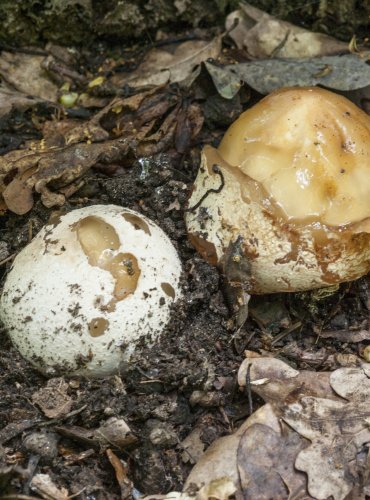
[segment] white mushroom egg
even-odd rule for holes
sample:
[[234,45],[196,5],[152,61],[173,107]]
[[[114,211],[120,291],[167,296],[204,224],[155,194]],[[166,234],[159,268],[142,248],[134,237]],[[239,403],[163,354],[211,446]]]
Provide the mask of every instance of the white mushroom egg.
[[52,375],[59,373],[97,377],[116,373],[122,363],[128,362],[139,340],[145,338],[148,343],[153,343],[163,331],[170,319],[173,304],[181,295],[179,284],[181,265],[177,252],[167,236],[158,226],[147,218],[129,209],[111,205],[96,205],[72,211],[58,219],[55,223],[46,225],[30,243],[18,254],[6,279],[0,304],[1,318],[12,341],[24,357],[44,373]]
[[206,146],[203,152],[202,162],[189,204],[186,221],[190,238],[196,248],[209,262],[222,266],[228,248],[236,241],[241,241],[245,258],[249,261],[252,275],[250,291],[254,293],[286,292],[308,290],[352,280],[364,275],[370,270],[370,117],[344,97],[320,88],[286,88],[276,91],[242,114],[228,129],[218,149]]

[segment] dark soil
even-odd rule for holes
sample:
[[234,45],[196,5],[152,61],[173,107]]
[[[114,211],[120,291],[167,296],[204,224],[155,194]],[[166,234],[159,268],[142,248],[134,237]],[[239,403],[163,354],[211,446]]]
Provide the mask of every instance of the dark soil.
[[[229,308],[224,291],[224,282],[217,269],[209,265],[200,258],[187,240],[183,213],[197,169],[201,144],[211,140],[210,129],[211,121],[206,122],[202,138],[184,158],[171,152],[154,157],[137,160],[112,175],[91,171],[83,188],[64,208],[70,210],[87,204],[112,203],[135,209],[156,221],[170,237],[180,253],[184,271],[183,282],[184,298],[176,307],[172,323],[158,344],[151,349],[143,345],[127,368],[115,376],[101,380],[67,379],[67,394],[74,400],[71,409],[65,417],[48,418],[34,400],[35,392],[45,388],[48,381],[27,363],[11,345],[4,333],[1,337],[0,357],[0,493],[16,498],[16,494],[33,495],[29,485],[34,473],[47,473],[57,486],[80,499],[121,499],[121,490],[104,446],[93,440],[84,439],[82,430],[95,429],[111,416],[124,419],[138,440],[124,449],[110,446],[114,453],[127,464],[126,473],[135,486],[133,493],[162,493],[181,488],[191,467],[192,458],[183,451],[181,441],[197,427],[205,447],[217,438],[233,431],[250,413],[249,398],[238,389],[235,376],[246,349],[279,356],[298,369],[331,370],[346,362],[346,355],[361,355],[366,343],[339,342],[334,332],[344,330],[353,331],[368,328],[370,285],[369,276],[344,286],[325,297],[317,293],[294,294],[254,297],[251,302],[249,319],[238,333],[233,330]],[[28,243],[30,223],[34,234],[50,217],[50,212],[38,202],[27,216],[5,215],[1,220],[1,240],[9,255],[16,252]],[[212,137],[219,137],[228,125],[213,122]],[[322,331],[333,331],[333,338],[321,338]],[[253,411],[262,403],[258,398],[253,398]],[[1,267],[6,272],[9,262]]]

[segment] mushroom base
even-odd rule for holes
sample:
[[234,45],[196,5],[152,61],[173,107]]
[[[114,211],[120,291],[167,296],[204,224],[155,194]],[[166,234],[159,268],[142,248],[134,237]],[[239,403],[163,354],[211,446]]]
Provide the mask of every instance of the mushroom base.
[[224,254],[229,245],[241,236],[243,240],[245,257],[250,262],[252,277],[251,293],[260,294],[266,293],[303,291],[327,286],[356,279],[370,271],[370,235],[364,222],[338,227],[329,227],[316,220],[288,220],[261,185],[237,168],[226,163],[215,148],[206,147],[202,154],[202,163],[195,182],[186,218],[187,228],[193,245],[206,260],[221,267]]

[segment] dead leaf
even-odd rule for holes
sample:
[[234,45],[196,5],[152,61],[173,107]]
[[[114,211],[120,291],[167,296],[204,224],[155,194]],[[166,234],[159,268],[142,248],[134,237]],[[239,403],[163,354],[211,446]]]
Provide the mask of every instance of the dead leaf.
[[301,347],[297,341],[291,341],[282,348],[282,354],[290,359],[305,363],[313,368],[318,367],[333,370],[345,366],[358,366],[360,359],[356,354],[348,353],[333,353],[328,349],[324,347],[320,349],[306,349]]
[[[243,83],[241,78],[239,77],[238,72],[239,64],[237,65],[217,66],[207,61],[204,63],[207,70],[210,75],[218,93],[225,99],[231,99],[236,96],[240,89]],[[233,71],[235,67],[236,71]]]
[[65,136],[65,143],[68,145],[86,141],[93,142],[102,142],[108,139],[112,134],[116,137],[125,137],[132,140],[137,144],[150,133],[151,129],[155,125],[155,120],[159,120],[163,123],[163,115],[170,109],[178,103],[178,97],[172,93],[161,87],[136,94],[127,98],[115,98],[105,107],[101,110],[88,121],[83,123],[68,131]]
[[210,58],[215,59],[220,54],[221,48],[222,34],[209,41],[195,40],[197,41],[186,41],[177,46],[169,46],[165,49],[153,49],[147,53],[139,67],[134,71],[127,75],[117,74],[111,78],[112,83],[117,86],[128,85],[135,88],[149,86],[158,86],[167,83],[179,82],[189,77],[196,66]]
[[[361,471],[356,466],[356,456],[364,445],[370,441],[370,433],[367,422],[370,415],[370,380],[366,372],[370,365],[364,363],[361,368],[341,368],[331,373],[297,372],[284,363],[273,358],[252,358],[244,361],[238,375],[239,381],[243,381],[247,363],[251,364],[250,374],[252,389],[269,402],[274,401],[276,410],[291,427],[303,437],[310,440],[311,444],[297,455],[295,464],[298,469],[306,472],[308,476],[308,491],[314,498],[325,499],[331,496],[336,500],[345,498],[351,491],[354,486],[360,484]],[[263,384],[255,385],[260,380],[264,380]]]
[[37,424],[37,420],[24,420],[19,422],[12,422],[8,424],[0,430],[0,446],[8,441],[12,439],[16,436],[22,433],[26,430],[33,427]]
[[322,372],[304,371],[300,372],[294,369],[279,359],[262,357],[257,358],[253,357],[247,357],[240,366],[238,374],[238,382],[241,387],[245,387],[247,378],[248,366],[252,390],[259,395],[266,401],[271,402],[276,402],[283,401],[292,394],[296,397],[300,394],[307,394],[308,390],[311,395],[322,397],[330,397],[333,399],[337,399],[330,386],[330,372]]
[[320,85],[334,90],[347,91],[363,88],[370,85],[370,67],[366,62],[366,53],[363,58],[353,54],[339,56],[333,56],[299,59],[294,58],[288,59],[270,59],[223,66],[217,66],[209,62],[204,63],[217,90],[223,97],[231,99],[239,90],[241,81],[246,83],[261,94],[267,94],[281,87],[296,86],[313,86]]
[[214,480],[203,486],[199,491],[196,496],[196,500],[227,500],[232,497],[233,497],[237,489],[229,477],[225,476],[215,480]]
[[113,446],[121,450],[126,450],[128,446],[130,446],[138,442],[138,438],[133,435],[130,428],[124,420],[116,417],[110,417],[106,422],[102,422],[99,428],[94,431],[94,436],[101,444],[105,446]]
[[143,500],[216,500],[227,500],[230,498],[235,498],[236,487],[229,477],[225,476],[211,481],[202,487],[196,492],[190,487],[188,492],[180,492],[172,491],[165,495],[150,495],[142,497]]
[[[57,189],[71,184],[79,178],[98,161],[116,161],[127,151],[128,145],[126,141],[118,139],[103,143],[91,144],[81,143],[57,149],[51,148],[45,151],[36,151],[28,150],[13,151],[0,158],[0,181],[4,183],[0,190],[8,208],[15,213],[20,214],[26,213],[33,207],[33,190],[41,194],[42,203],[48,207],[59,206],[63,205],[65,198],[64,194],[52,192],[48,187],[50,183]],[[7,174],[14,177],[7,185]]]
[[280,360],[251,355],[243,363],[238,373],[239,382],[245,386],[245,372],[249,369],[252,390],[260,395],[267,403],[250,417],[233,435],[221,438],[211,445],[192,470],[186,484],[195,483],[198,487],[227,474],[237,489],[237,497],[266,499],[307,498],[343,500],[357,488],[360,493],[365,464],[361,457],[370,443],[370,432],[368,424],[370,416],[370,364],[364,362],[361,367],[341,368],[333,372],[318,373],[305,371],[299,372]]
[[210,482],[221,478],[226,475],[233,483],[236,488],[240,491],[239,474],[237,460],[237,452],[241,437],[248,428],[253,425],[259,423],[268,425],[273,429],[279,431],[279,420],[270,405],[265,405],[253,413],[232,435],[221,437],[212,443],[193,468],[188,477],[183,490],[187,491],[192,484],[196,484],[198,487],[206,485]]
[[127,474],[128,470],[127,466],[123,464],[121,460],[116,456],[112,450],[108,449],[107,448],[106,453],[108,458],[115,471],[116,478],[121,490],[121,496],[122,500],[132,498],[132,494],[134,486],[131,480],[129,479]]
[[105,422],[102,422],[99,428],[95,429],[87,429],[83,427],[62,425],[55,428],[58,433],[70,439],[88,446],[92,448],[99,448],[114,447],[121,450],[126,451],[128,447],[137,443],[138,439],[132,432],[124,420],[116,417],[112,417]]
[[9,209],[16,213],[20,215],[28,212],[33,206],[33,202],[32,189],[27,186],[23,180],[15,178],[11,182],[8,187],[6,187],[3,193],[3,197],[6,204]]
[[338,331],[324,331],[320,332],[320,337],[325,338],[333,338],[341,342],[361,342],[365,340],[370,340],[370,330],[340,330]]
[[48,381],[45,387],[42,388],[33,394],[32,399],[33,403],[37,405],[47,417],[52,419],[61,417],[69,413],[72,407],[73,401],[71,397],[67,393],[69,386],[67,382],[62,378],[53,378]]
[[304,440],[296,433],[291,431],[285,424],[277,431],[265,424],[254,424],[248,428],[241,437],[237,452],[237,461],[243,498],[257,498],[261,500],[295,498],[309,498],[306,494],[306,475],[295,470],[294,463],[297,454],[308,445],[308,441]]
[[39,494],[43,499],[48,500],[68,500],[69,498],[68,491],[64,488],[59,489],[53,482],[51,478],[48,474],[40,474],[35,475],[32,479],[30,485],[32,490]]
[[119,164],[131,152],[136,156],[150,156],[175,146],[180,154],[184,154],[191,147],[191,143],[199,133],[203,124],[203,116],[199,106],[188,98],[182,99],[180,93],[174,92],[169,88],[158,87],[127,98],[116,98],[87,122],[77,124],[72,120],[64,120],[64,124],[57,124],[53,127],[44,127],[45,140],[27,143],[24,148],[12,151],[0,157],[0,192],[7,207],[15,213],[21,215],[27,213],[33,206],[35,192],[40,194],[42,203],[49,208],[63,205],[66,198],[71,196],[80,189],[83,184],[82,178],[90,168],[98,164],[104,165]]
[[0,84],[0,118],[1,118],[7,115],[13,110],[25,111],[33,107],[42,102],[42,99],[36,98],[8,88],[4,84]]
[[181,457],[184,463],[188,463],[190,461],[191,464],[195,464],[199,459],[203,455],[205,446],[201,439],[202,429],[200,428],[196,428],[180,443],[184,451],[182,452]]
[[356,466],[356,457],[363,446],[370,443],[370,432],[368,423],[370,416],[370,380],[363,368],[341,368],[331,374],[330,383],[334,391],[345,400],[337,401],[322,398],[304,397],[298,401],[285,407],[283,411],[283,419],[298,433],[311,441],[311,445],[299,453],[295,464],[298,469],[306,472],[308,476],[308,489],[311,495],[318,499],[323,500],[331,496],[336,500],[340,500],[346,498],[355,486],[361,484],[361,472]]
[[0,58],[0,73],[3,79],[17,90],[28,96],[36,97],[48,101],[56,102],[58,88],[48,77],[47,73],[41,66],[44,56],[26,54],[18,52],[17,53],[2,51]]
[[[244,49],[253,58],[265,58],[269,57],[292,58],[315,57],[349,52],[349,45],[325,34],[311,32],[285,21],[280,20],[247,3],[241,3],[241,9],[230,14],[226,20],[226,29],[229,30],[229,35],[235,42],[239,49]],[[238,23],[234,29],[231,29],[237,19]]]

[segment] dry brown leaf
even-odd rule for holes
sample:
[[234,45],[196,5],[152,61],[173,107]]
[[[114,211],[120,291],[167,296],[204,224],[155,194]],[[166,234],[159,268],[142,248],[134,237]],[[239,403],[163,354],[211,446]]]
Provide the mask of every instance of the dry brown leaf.
[[47,73],[41,68],[41,64],[45,56],[32,55],[21,53],[14,53],[2,51],[0,58],[0,73],[3,79],[17,90],[28,96],[38,97],[44,100],[55,102],[57,101],[57,94],[58,88],[48,77]]
[[320,337],[325,338],[333,338],[341,342],[354,342],[352,343],[362,342],[365,340],[370,340],[370,330],[335,330],[333,331],[323,331],[320,333]]
[[[294,57],[298,58],[305,57],[313,57],[343,53],[349,52],[348,44],[339,41],[329,36],[319,33],[315,33],[278,19],[249,4],[241,3],[241,9],[230,14],[226,21],[226,29],[230,30],[229,35],[235,42],[239,49],[244,49],[252,58],[283,57],[287,58]],[[233,30],[231,28],[238,19],[238,24]]]
[[104,449],[108,447],[113,447],[122,451],[126,451],[128,447],[137,443],[138,439],[132,432],[124,420],[116,417],[111,417],[106,421],[101,423],[100,427],[93,429],[88,429],[83,427],[70,425],[60,425],[56,427],[57,432],[71,440],[81,443],[92,448]]
[[[341,368],[331,374],[330,381],[333,390],[344,399],[340,401],[333,401],[328,399],[313,397],[304,397],[284,408],[283,413],[284,420],[298,433],[311,441],[311,445],[299,453],[295,464],[298,469],[306,472],[308,476],[308,489],[311,495],[318,499],[323,500],[331,496],[336,500],[340,500],[346,498],[353,488],[361,483],[361,472],[356,465],[356,459],[362,448],[370,445],[370,432],[369,428],[370,410],[370,379],[363,368]],[[363,364],[368,373],[370,365]]]
[[225,476],[211,481],[202,487],[196,492],[190,489],[189,492],[180,492],[172,491],[165,495],[151,495],[142,497],[142,500],[218,500],[227,500],[230,498],[235,498],[236,488],[234,484],[229,477]]
[[243,498],[257,499],[261,500],[295,498],[309,498],[306,492],[306,475],[294,469],[294,462],[298,453],[307,446],[308,441],[304,440],[295,432],[285,425],[281,425],[278,432],[265,424],[254,424],[245,431],[240,440],[237,453],[237,460]]
[[186,483],[187,488],[194,482],[198,487],[227,475],[237,489],[237,498],[282,499],[289,498],[342,500],[355,491],[362,498],[361,489],[365,472],[363,468],[370,441],[369,421],[370,417],[370,364],[364,362],[361,367],[341,368],[333,372],[318,373],[295,370],[282,361],[272,358],[262,358],[251,353],[239,370],[238,380],[244,387],[247,371],[251,382],[251,388],[268,403],[258,410],[232,435],[221,438],[212,444],[194,467]]
[[101,446],[105,446],[109,445],[122,450],[126,450],[128,446],[135,444],[138,440],[138,438],[132,434],[131,430],[125,421],[122,419],[114,417],[110,417],[106,422],[102,422],[99,428],[94,431],[93,438],[99,442]]
[[368,426],[370,415],[370,381],[369,377],[370,365],[365,363],[361,367],[341,368],[331,373],[298,372],[281,361],[271,358],[250,358],[243,362],[238,375],[239,382],[245,385],[245,376],[249,366],[252,389],[268,402],[274,402],[276,412],[301,436],[311,441],[311,444],[297,455],[295,465],[298,469],[306,472],[308,477],[308,491],[314,498],[325,499],[331,496],[336,500],[344,499],[361,481],[362,472],[356,461],[364,446],[370,444],[370,432]]
[[48,474],[37,474],[32,478],[30,486],[33,491],[34,491],[44,499],[47,500],[68,500],[69,498],[68,491],[64,488],[59,489],[53,482],[51,478]]
[[42,100],[22,93],[8,88],[4,84],[0,84],[0,118],[9,114],[12,110],[16,109],[21,111],[25,111],[28,109],[33,107],[42,101]]
[[185,487],[185,491],[191,491],[191,484],[204,487],[211,482],[215,482],[226,476],[236,489],[236,498],[283,499],[290,497],[303,499],[310,498],[305,492],[306,476],[294,469],[294,460],[300,450],[309,444],[286,425],[282,426],[272,406],[267,404],[255,412],[234,434],[216,440],[204,454],[189,475]]
[[33,191],[40,193],[43,204],[48,207],[59,206],[63,205],[65,198],[64,194],[50,191],[49,183],[56,189],[70,185],[77,180],[98,161],[118,161],[127,150],[128,146],[126,140],[118,139],[103,143],[91,144],[81,143],[57,149],[52,148],[45,151],[22,150],[10,152],[0,158],[0,190],[8,208],[15,213],[20,215],[28,212],[33,207]]
[[200,486],[206,485],[210,482],[226,476],[232,481],[236,488],[240,491],[239,475],[237,459],[237,452],[240,440],[246,430],[253,425],[258,424],[263,424],[268,426],[277,432],[279,431],[279,421],[273,410],[271,405],[264,405],[245,421],[239,429],[233,434],[226,436],[220,438],[213,443],[200,458],[190,473],[185,484],[184,492],[193,484]]
[[[296,341],[291,341],[282,348],[281,354],[291,360],[296,360],[301,363],[305,363],[312,367],[320,367],[321,369],[334,370],[341,367],[347,366],[357,366],[361,360],[356,354],[350,353],[332,353],[329,345],[329,348],[323,347],[319,349],[307,349],[303,347]],[[266,352],[266,357],[270,354]]]
[[122,500],[132,498],[133,487],[133,483],[129,478],[127,474],[128,470],[127,466],[123,464],[121,460],[117,457],[113,451],[107,448],[106,453],[108,458],[111,464],[114,469],[117,481],[120,487]]
[[187,435],[185,439],[181,443],[183,450],[184,450],[181,455],[183,462],[187,463],[190,461],[191,464],[195,464],[200,458],[203,455],[205,446],[201,439],[202,429],[196,427],[191,433]]
[[33,394],[32,400],[42,411],[48,418],[59,418],[69,413],[72,407],[73,402],[71,397],[67,393],[69,386],[64,380],[63,378],[53,378],[48,381],[45,387],[42,388]]
[[143,61],[136,70],[127,75],[118,74],[112,77],[112,84],[120,86],[127,84],[135,88],[149,86],[156,86],[168,83],[180,82],[188,77],[196,66],[210,58],[217,58],[221,50],[221,46],[222,36],[218,36],[210,41],[187,41],[175,47],[169,46],[165,49],[153,49],[144,57]]
[[[192,141],[200,131],[203,123],[203,116],[198,105],[181,99],[181,96],[166,88],[157,88],[126,98],[117,98],[88,121],[82,124],[67,120],[53,127],[44,127],[45,139],[27,144],[25,148],[12,151],[0,157],[0,192],[7,207],[15,213],[21,215],[26,213],[34,206],[33,192],[40,193],[42,203],[49,208],[63,205],[66,198],[74,194],[83,184],[81,178],[89,169],[97,164],[109,165],[121,162],[131,150],[136,156],[156,154],[175,145],[179,153],[183,154],[189,149]],[[154,126],[156,131],[151,133]]]
[[338,399],[331,389],[330,382],[330,372],[320,372],[304,371],[300,372],[294,369],[279,359],[262,357],[247,357],[240,366],[238,374],[238,382],[241,388],[246,386],[247,375],[248,369],[251,382],[251,387],[253,391],[262,397],[265,401],[272,402],[282,402],[292,394],[296,397],[300,395],[308,394],[319,397],[329,397],[333,399]]
[[149,91],[136,94],[127,98],[121,98],[119,97],[114,99],[87,122],[83,123],[68,131],[64,138],[67,145],[73,144],[88,140],[92,142],[98,142],[106,140],[109,136],[109,134],[102,124],[108,122],[114,118],[113,122],[116,123],[121,118],[125,120],[127,127],[133,128],[132,114],[138,111],[139,107],[143,103],[145,99],[150,97],[158,92],[158,88]]

